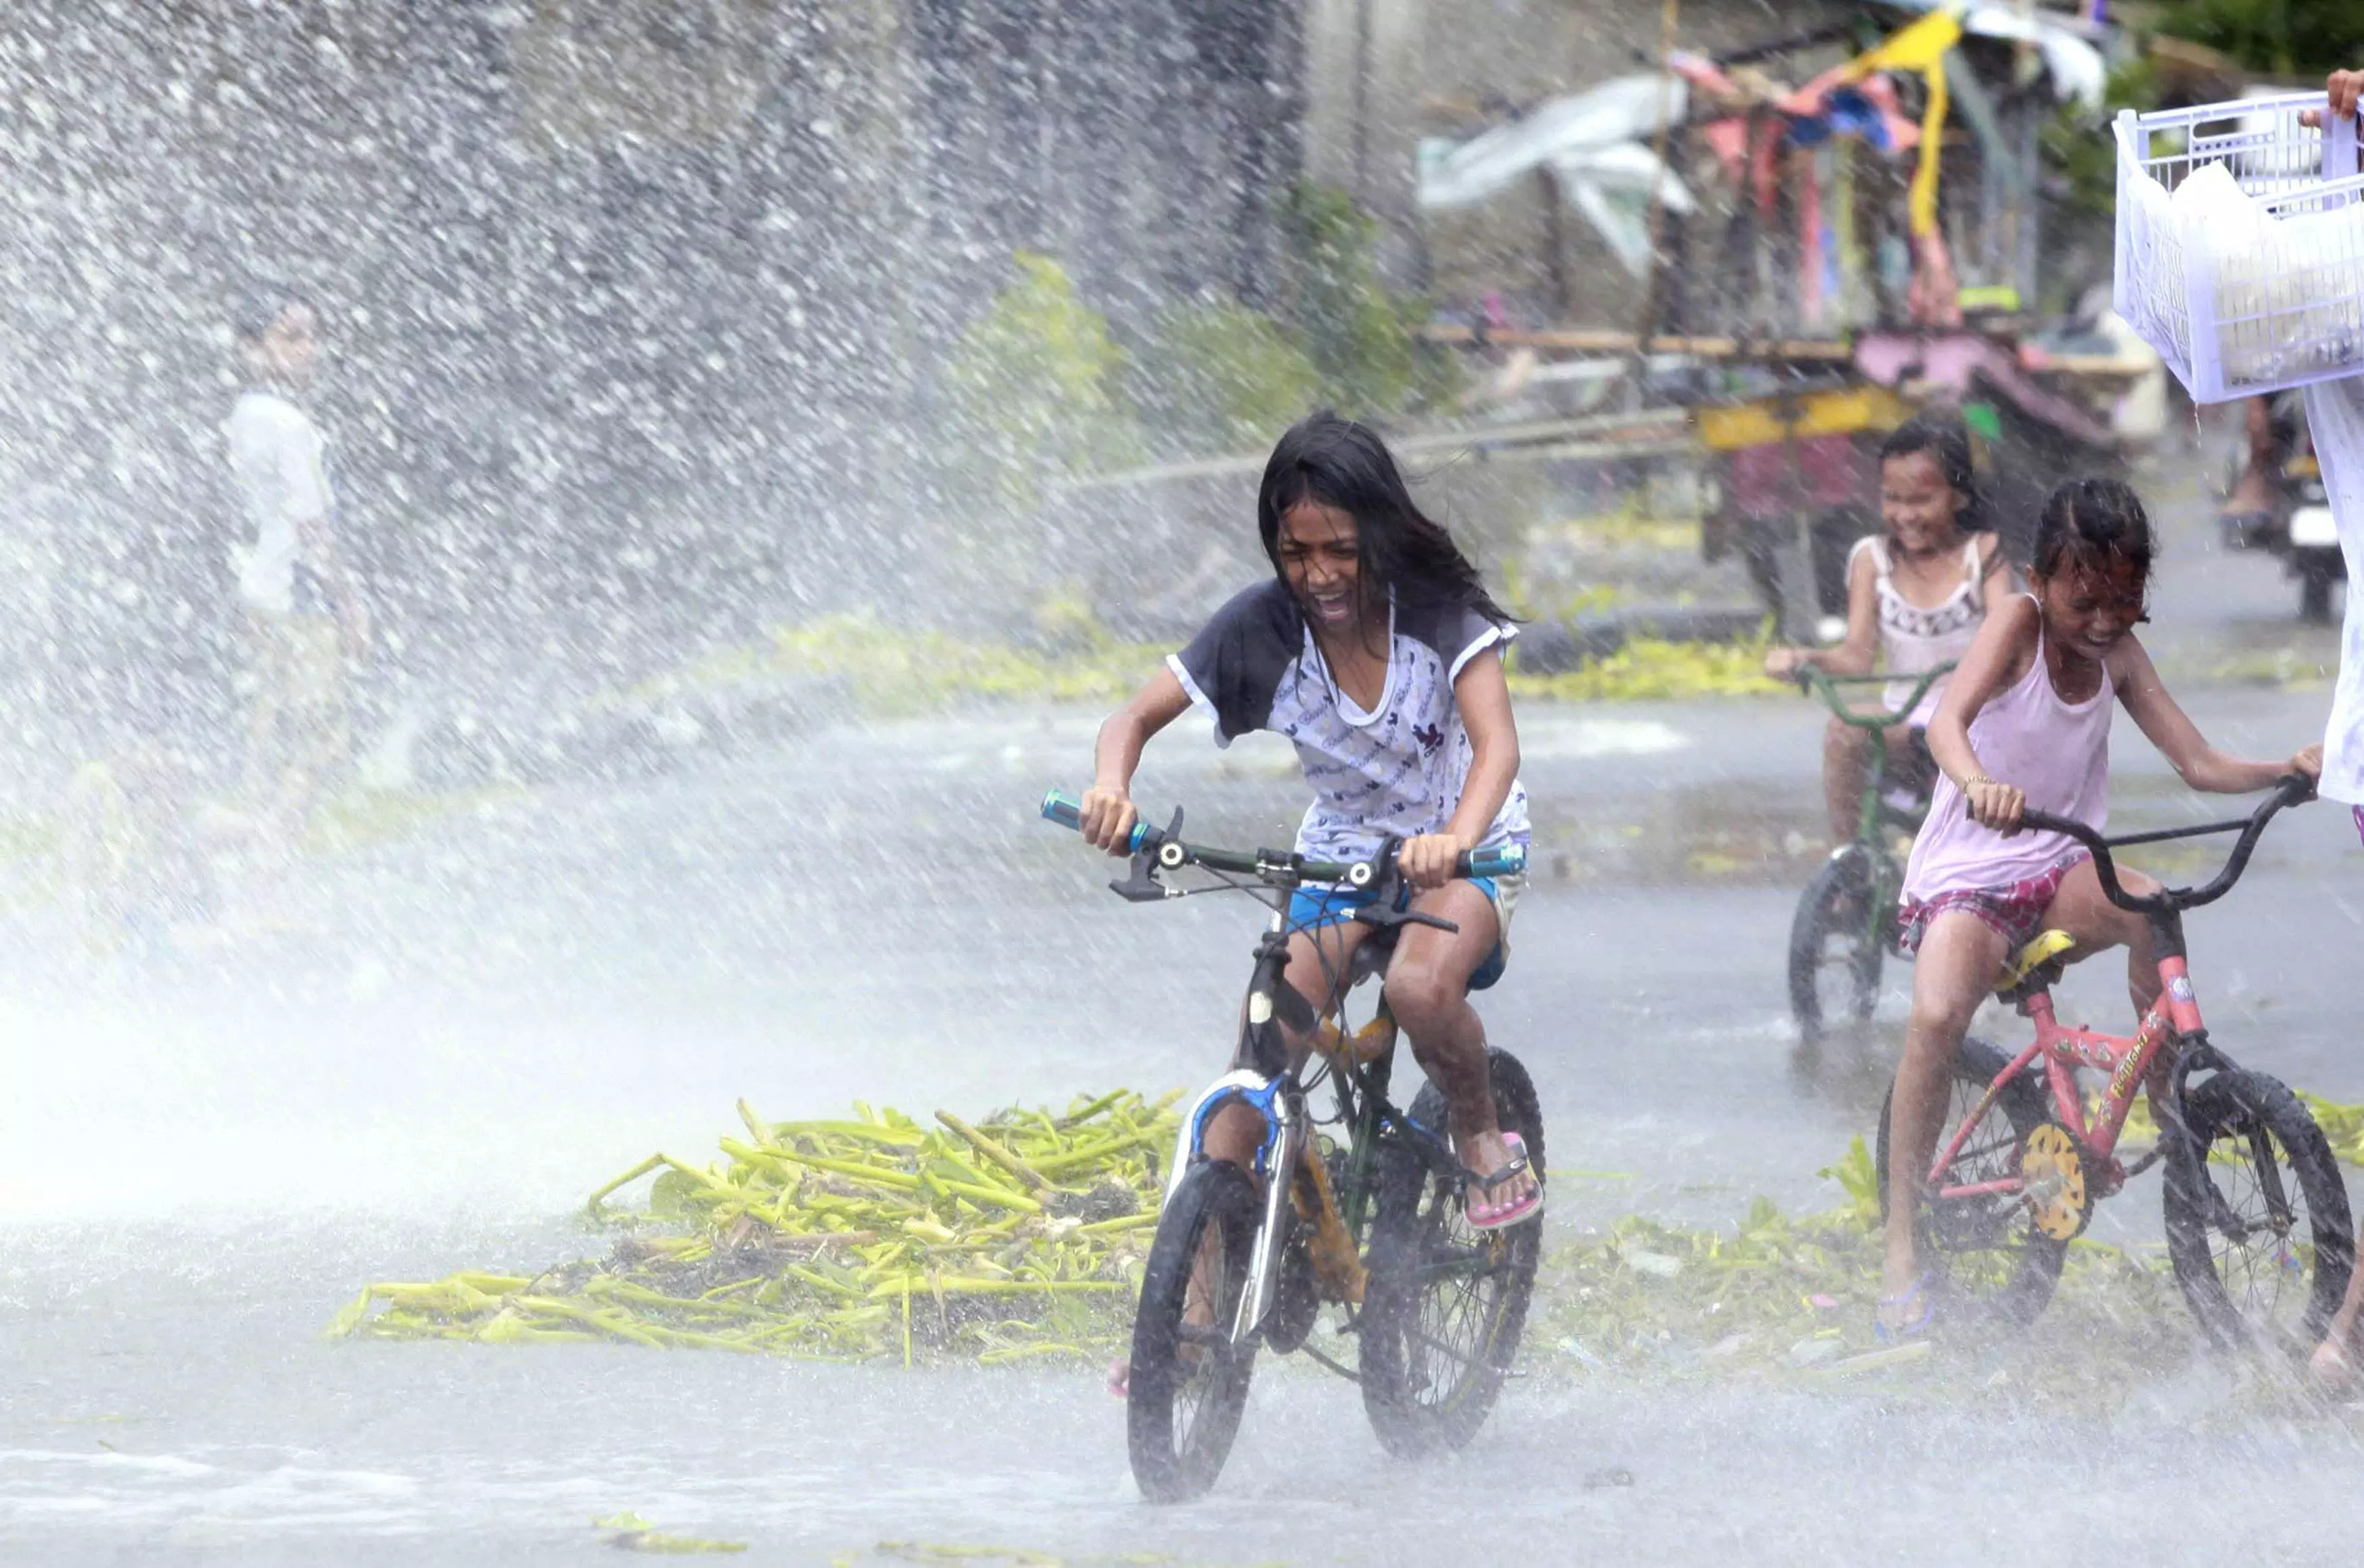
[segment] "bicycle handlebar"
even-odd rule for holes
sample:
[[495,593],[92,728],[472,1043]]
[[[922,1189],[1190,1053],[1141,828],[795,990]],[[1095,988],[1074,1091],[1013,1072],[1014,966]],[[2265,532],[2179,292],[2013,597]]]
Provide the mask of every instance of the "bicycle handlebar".
[[[1800,665],[1791,674],[1801,690],[1819,697],[1840,721],[1866,729],[1884,729],[1913,713],[1931,687],[1954,671],[1955,663],[1947,662],[1915,676],[1900,673],[1857,675],[1834,674],[1812,665]],[[1860,714],[1848,707],[1838,688],[1842,685],[1890,685],[1909,680],[1915,682],[1901,706],[1876,715]]]
[[[2091,850],[2102,890],[2114,905],[2130,912],[2150,915],[2169,914],[2206,905],[2223,896],[2242,875],[2266,824],[2284,807],[2314,798],[2314,781],[2292,773],[2278,781],[2271,793],[2247,817],[2105,839],[2083,823],[2033,808],[2023,809],[2021,826],[2062,833]],[[2240,836],[2215,879],[2197,889],[2163,887],[2157,894],[2138,895],[2128,893],[2120,883],[2112,855],[2113,849],[2237,830]]]
[[[1194,864],[1284,885],[1308,882],[1366,887],[1377,881],[1380,868],[1373,862],[1336,862],[1309,860],[1296,854],[1277,855],[1271,851],[1241,852],[1183,843],[1145,821],[1136,822],[1126,846],[1131,852],[1155,852],[1161,868],[1170,870]],[[1499,877],[1522,874],[1526,867],[1526,847],[1511,845],[1466,851],[1455,861],[1455,874],[1464,877]],[[1081,829],[1080,801],[1065,792],[1053,790],[1044,796],[1040,814],[1046,819],[1076,830]]]

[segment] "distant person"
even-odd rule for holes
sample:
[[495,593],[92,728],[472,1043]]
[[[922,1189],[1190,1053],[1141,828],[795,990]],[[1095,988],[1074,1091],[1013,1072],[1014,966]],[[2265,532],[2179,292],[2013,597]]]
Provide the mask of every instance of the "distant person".
[[[1957,661],[1968,651],[1990,606],[2011,591],[2011,568],[1989,523],[1973,469],[1968,434],[1959,416],[1930,410],[1891,431],[1880,449],[1880,513],[1885,531],[1857,540],[1847,562],[1848,616],[1845,640],[1829,650],[1774,649],[1764,662],[1768,675],[1786,679],[1809,667],[1839,675],[1867,676],[1879,668],[1903,677],[1919,675]],[[1833,844],[1847,844],[1857,834],[1871,738],[1868,731],[1833,717],[1824,735],[1823,784]],[[1941,677],[1915,709],[1882,732],[1893,778],[1926,777],[1929,769],[1915,749],[1945,688]]]
[[362,658],[371,640],[369,612],[338,541],[326,441],[299,400],[314,381],[320,353],[316,312],[301,295],[284,290],[258,293],[242,306],[233,324],[247,384],[223,426],[230,471],[253,538],[240,565],[237,590],[251,666],[243,791],[262,836],[282,856],[293,856],[318,791],[349,759],[351,737],[344,661]]
[[2292,393],[2243,399],[2243,437],[2236,471],[2219,515],[2220,529],[2228,543],[2243,549],[2269,541],[2278,520],[2284,468],[2296,447],[2303,417],[2301,397]]

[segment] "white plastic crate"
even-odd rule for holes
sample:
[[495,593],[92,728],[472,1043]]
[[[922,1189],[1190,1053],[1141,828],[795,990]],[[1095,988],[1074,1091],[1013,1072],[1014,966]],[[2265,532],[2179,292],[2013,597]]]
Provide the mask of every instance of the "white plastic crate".
[[2199,403],[2223,402],[2364,372],[2364,172],[2358,172],[2356,119],[2331,119],[2327,129],[2301,125],[2302,112],[2325,110],[2326,95],[2314,93],[2117,117],[2114,308],[2157,350]]

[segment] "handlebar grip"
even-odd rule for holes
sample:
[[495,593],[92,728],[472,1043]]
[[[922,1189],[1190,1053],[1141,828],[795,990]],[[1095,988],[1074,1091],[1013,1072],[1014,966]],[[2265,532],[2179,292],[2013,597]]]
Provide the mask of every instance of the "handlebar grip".
[[[1081,824],[1080,800],[1067,793],[1054,789],[1047,793],[1041,805],[1040,813],[1043,818],[1071,829],[1080,831]],[[1127,843],[1128,851],[1137,851],[1154,843],[1158,837],[1155,829],[1146,821],[1136,821]]]
[[1481,848],[1466,852],[1460,859],[1458,872],[1462,876],[1495,878],[1524,874],[1529,855],[1525,846],[1513,844],[1493,848]]

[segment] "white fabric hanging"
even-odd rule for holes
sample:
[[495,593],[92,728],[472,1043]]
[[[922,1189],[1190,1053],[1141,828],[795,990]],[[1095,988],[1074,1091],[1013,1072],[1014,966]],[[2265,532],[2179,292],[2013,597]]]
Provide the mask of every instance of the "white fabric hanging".
[[2353,805],[2364,805],[2364,596],[2356,587],[2364,582],[2364,374],[2315,384],[2306,388],[2305,400],[2310,432],[2340,539],[2349,585],[2346,599],[2339,674],[2325,739],[2321,795]]

